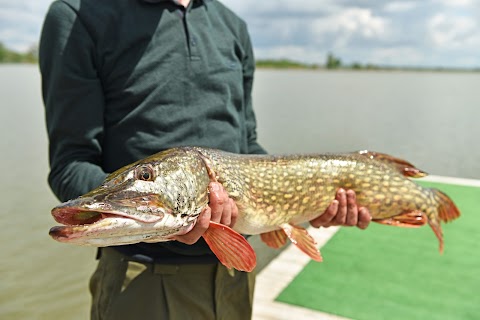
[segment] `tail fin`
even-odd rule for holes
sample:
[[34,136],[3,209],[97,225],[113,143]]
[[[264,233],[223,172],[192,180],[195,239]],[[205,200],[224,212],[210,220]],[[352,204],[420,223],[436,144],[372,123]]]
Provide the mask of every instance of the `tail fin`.
[[435,213],[431,213],[427,214],[429,219],[429,224],[432,229],[437,237],[439,241],[439,249],[440,253],[443,253],[444,242],[443,241],[443,233],[441,228],[440,221],[445,222],[449,222],[459,217],[460,216],[460,212],[452,200],[444,193],[437,189],[430,189],[431,192],[434,199],[437,204],[437,209]]
[[459,217],[460,216],[460,212],[452,200],[444,193],[436,189],[432,189],[433,195],[438,204],[438,208],[439,216],[440,220],[444,222],[449,222]]

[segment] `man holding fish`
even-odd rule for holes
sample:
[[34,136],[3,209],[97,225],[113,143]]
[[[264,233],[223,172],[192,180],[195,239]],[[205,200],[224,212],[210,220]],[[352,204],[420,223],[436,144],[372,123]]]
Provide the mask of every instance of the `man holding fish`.
[[[217,0],[120,0],[114,1],[64,0],[53,2],[45,18],[39,52],[47,126],[50,145],[50,165],[49,184],[60,201],[73,199],[101,185],[108,173],[162,150],[179,146],[204,146],[241,154],[261,154],[267,152],[257,143],[255,118],[251,98],[255,62],[246,24]],[[99,264],[90,281],[92,300],[91,319],[248,319],[251,315],[254,279],[254,273],[230,271],[220,263],[202,238],[211,222],[234,227],[239,210],[220,183],[212,181],[209,185],[209,205],[200,213],[192,229],[168,242],[135,244],[102,248],[99,252]],[[340,189],[330,206],[310,222],[314,227],[338,225],[356,226],[362,229],[367,227],[372,217],[366,208],[357,208],[354,191]]]

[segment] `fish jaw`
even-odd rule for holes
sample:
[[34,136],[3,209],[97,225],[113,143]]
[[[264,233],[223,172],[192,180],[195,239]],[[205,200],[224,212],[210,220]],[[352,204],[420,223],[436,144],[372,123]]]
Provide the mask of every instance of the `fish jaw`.
[[52,209],[51,213],[55,220],[60,223],[66,225],[80,225],[93,223],[108,215],[121,216],[142,222],[151,223],[160,221],[167,214],[171,214],[172,210],[158,202],[155,195],[146,195],[138,197],[115,200],[109,200],[105,197],[91,197],[85,196],[65,202]]
[[[64,222],[69,222],[65,225],[52,227],[48,234],[54,239],[60,242],[88,246],[104,247],[107,246],[132,244],[142,242],[160,242],[173,240],[173,236],[185,234],[192,229],[196,221],[196,217],[183,217],[179,215],[166,214],[155,221],[151,222],[146,222],[126,216],[124,212],[106,212],[86,211],[75,208],[70,208],[70,213],[72,217],[68,217],[68,213],[65,209],[57,211],[62,213],[55,218],[61,216]],[[79,221],[78,216],[87,217],[82,224],[68,224],[71,222],[75,222]]]
[[102,194],[101,190],[96,190],[86,195],[59,205],[52,210],[52,217],[64,226],[56,226],[50,229],[49,234],[52,238],[60,242],[71,243],[81,245],[102,247],[106,246],[130,244],[141,242],[158,242],[172,240],[172,236],[184,234],[192,229],[199,213],[185,214],[174,213],[168,206],[163,204],[155,194],[138,194],[138,192],[127,197],[124,191],[121,197],[116,197],[109,188],[105,188],[106,192]]

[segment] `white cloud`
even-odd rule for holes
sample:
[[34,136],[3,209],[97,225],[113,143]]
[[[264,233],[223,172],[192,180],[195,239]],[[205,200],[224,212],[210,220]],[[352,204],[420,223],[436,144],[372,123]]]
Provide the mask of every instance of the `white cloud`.
[[434,2],[438,3],[445,6],[454,7],[470,7],[474,5],[474,0],[435,0]]
[[311,29],[317,39],[320,39],[327,34],[335,34],[335,47],[343,47],[348,46],[350,41],[355,37],[359,37],[367,39],[380,38],[384,37],[388,32],[388,20],[382,17],[373,15],[371,11],[367,9],[355,8],[349,8],[327,17],[319,18],[312,22]]
[[[331,51],[345,62],[351,62],[408,65],[418,65],[434,63],[445,66],[468,65],[474,67],[480,66],[480,0],[363,0],[305,0],[301,4],[288,0],[221,0],[247,22],[253,40],[256,56],[262,58],[289,58],[305,62],[324,63],[327,52]],[[44,16],[52,0],[26,0],[20,1],[0,0],[0,41],[9,47],[18,50],[25,50],[38,41]]]
[[449,15],[442,13],[440,13],[433,16],[428,22],[428,28],[432,42],[436,46],[442,48],[462,48],[480,44],[479,40],[479,36],[480,29],[477,23],[473,18],[469,17]]
[[426,56],[418,48],[408,47],[397,47],[393,48],[385,48],[373,49],[370,55],[370,62],[383,65],[395,65],[412,66],[416,66],[420,65],[424,63]]
[[404,12],[412,10],[417,7],[417,3],[412,1],[392,1],[394,2],[389,2],[385,4],[384,9],[387,12],[395,13]]
[[330,16],[316,19],[312,25],[313,30],[320,34],[328,32],[338,32],[359,33],[367,37],[383,34],[386,28],[387,22],[384,18],[373,16],[371,11],[366,9],[351,8]]
[[20,51],[26,51],[34,44],[38,42],[40,36],[41,28],[45,14],[52,0],[42,0],[18,1],[0,0],[0,42],[4,43],[7,47]]
[[352,8],[344,11],[338,15],[333,19],[336,19],[340,28],[347,30],[350,32],[356,32],[367,38],[377,37],[384,35],[388,23],[386,19],[378,16],[374,16],[371,11],[366,9],[362,9]]
[[241,16],[250,15],[275,15],[282,13],[293,15],[303,14],[306,15],[310,15],[318,13],[332,12],[342,8],[335,0],[303,0],[300,5],[298,2],[287,0],[265,0],[261,1],[255,0],[219,0]]

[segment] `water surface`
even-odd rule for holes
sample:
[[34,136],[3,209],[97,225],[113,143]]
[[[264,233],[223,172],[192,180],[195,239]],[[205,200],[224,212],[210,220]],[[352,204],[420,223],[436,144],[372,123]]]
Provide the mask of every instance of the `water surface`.
[[[457,73],[366,72],[335,72],[258,70],[254,89],[254,98],[259,126],[258,130],[260,142],[272,153],[309,152],[331,152],[369,149],[391,153],[408,159],[432,174],[480,179],[480,149],[477,140],[480,135],[478,121],[480,117],[479,74]],[[95,265],[95,250],[58,243],[50,239],[47,233],[54,222],[49,213],[58,202],[49,190],[46,179],[48,173],[47,142],[42,102],[39,72],[36,66],[0,66],[0,141],[2,177],[0,187],[1,200],[0,221],[3,228],[0,234],[0,244],[3,257],[0,267],[0,319],[87,319],[89,306],[88,279]]]
[[257,73],[254,98],[259,126],[259,138],[271,152],[341,152],[367,149],[389,153],[409,160],[431,174],[480,179],[480,95],[478,91],[480,73],[392,72],[358,72],[340,71],[336,72],[263,70]]

